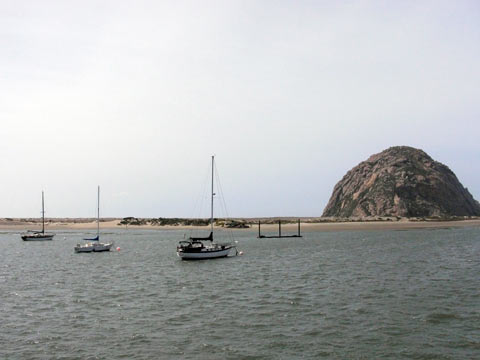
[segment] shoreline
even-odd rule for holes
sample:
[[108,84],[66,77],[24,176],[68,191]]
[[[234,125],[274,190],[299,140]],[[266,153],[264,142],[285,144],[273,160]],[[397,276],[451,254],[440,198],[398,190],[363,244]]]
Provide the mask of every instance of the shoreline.
[[[446,220],[442,221],[434,220],[408,220],[404,219],[396,221],[339,221],[323,222],[301,221],[301,232],[359,231],[366,230],[399,230],[422,229],[454,228],[469,227],[480,227],[480,218],[476,219],[456,220]],[[140,229],[145,230],[177,230],[200,229],[208,229],[208,226],[188,225],[152,225],[148,224],[138,225],[120,225],[121,219],[109,219],[100,223],[100,229],[105,230],[119,229],[130,230]],[[50,219],[45,224],[45,231],[72,230],[95,230],[97,226],[95,220],[84,219]],[[5,231],[16,231],[21,232],[29,230],[41,230],[41,222],[34,221],[22,221],[18,219],[0,219],[0,230]],[[282,233],[285,235],[296,234],[298,229],[298,223],[287,223],[282,225]],[[237,232],[246,231],[258,232],[258,226],[252,223],[249,228],[226,228],[219,226],[215,226],[216,229],[232,230]],[[262,233],[274,233],[278,232],[278,223],[261,224]]]

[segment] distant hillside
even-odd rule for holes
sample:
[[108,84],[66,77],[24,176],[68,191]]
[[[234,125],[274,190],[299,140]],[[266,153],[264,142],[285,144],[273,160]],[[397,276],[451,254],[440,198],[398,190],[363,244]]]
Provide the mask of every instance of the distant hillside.
[[323,217],[357,217],[380,216],[421,217],[480,216],[480,205],[462,185],[454,174],[447,166],[435,161],[431,157],[421,150],[404,146],[390,148],[378,154],[372,156],[349,171],[335,186],[331,197],[323,213]]

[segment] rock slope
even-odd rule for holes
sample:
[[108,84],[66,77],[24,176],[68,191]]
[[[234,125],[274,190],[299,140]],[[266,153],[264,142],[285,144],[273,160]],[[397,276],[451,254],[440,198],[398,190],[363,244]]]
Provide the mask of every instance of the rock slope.
[[359,217],[382,216],[419,217],[480,216],[480,205],[462,185],[454,174],[447,166],[435,161],[422,150],[404,146],[390,148],[378,154],[373,155],[368,159],[350,170],[334,188],[333,193],[323,213],[323,217]]

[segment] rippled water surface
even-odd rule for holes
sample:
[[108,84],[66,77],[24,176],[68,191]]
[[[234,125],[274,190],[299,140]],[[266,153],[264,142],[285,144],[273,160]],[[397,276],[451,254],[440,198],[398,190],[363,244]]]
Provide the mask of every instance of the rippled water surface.
[[256,239],[254,231],[237,231],[238,248],[244,252],[243,256],[197,262],[180,261],[175,252],[176,243],[184,237],[182,231],[160,231],[118,230],[105,235],[103,239],[112,239],[122,250],[108,253],[75,254],[72,249],[84,234],[76,232],[61,232],[50,242],[23,242],[17,233],[0,233],[0,359],[222,359],[365,359],[380,358],[403,359],[480,359],[480,228],[430,230],[306,233],[304,239]]

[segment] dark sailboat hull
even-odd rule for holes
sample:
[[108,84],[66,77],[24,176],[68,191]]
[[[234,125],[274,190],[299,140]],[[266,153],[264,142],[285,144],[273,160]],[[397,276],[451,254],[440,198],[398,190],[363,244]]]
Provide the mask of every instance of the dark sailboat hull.
[[54,234],[24,234],[26,235],[22,235],[21,237],[23,241],[42,241],[53,240]]

